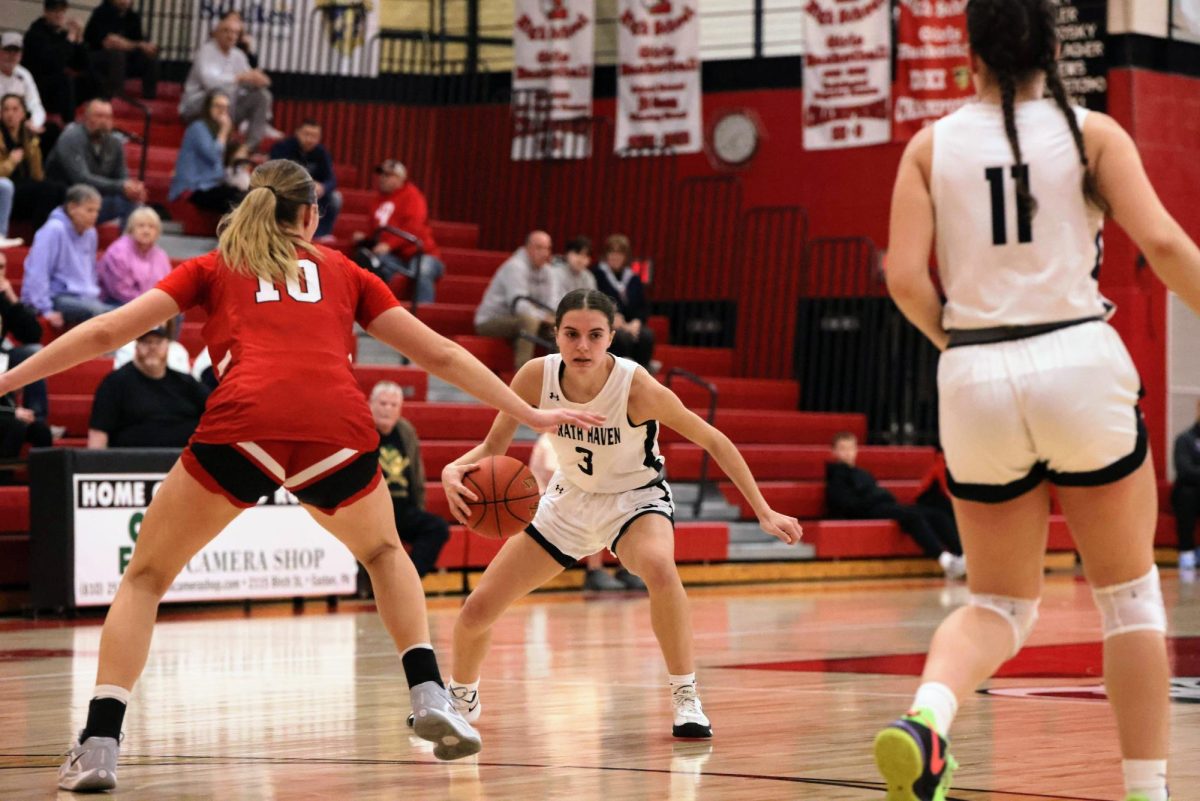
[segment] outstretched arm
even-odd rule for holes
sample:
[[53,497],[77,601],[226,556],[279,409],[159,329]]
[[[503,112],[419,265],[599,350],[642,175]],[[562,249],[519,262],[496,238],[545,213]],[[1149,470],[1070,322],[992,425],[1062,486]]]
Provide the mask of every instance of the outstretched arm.
[[676,394],[655,380],[643,369],[639,368],[635,376],[629,399],[629,418],[643,421],[653,419],[674,430],[707,451],[750,503],[763,530],[788,544],[796,544],[801,538],[803,530],[796,519],[776,512],[768,505],[743,457],[727,436],[684,406]]
[[159,289],[152,289],[126,305],[91,319],[71,329],[16,367],[0,376],[0,394],[4,394],[116,349],[181,312],[171,295]]

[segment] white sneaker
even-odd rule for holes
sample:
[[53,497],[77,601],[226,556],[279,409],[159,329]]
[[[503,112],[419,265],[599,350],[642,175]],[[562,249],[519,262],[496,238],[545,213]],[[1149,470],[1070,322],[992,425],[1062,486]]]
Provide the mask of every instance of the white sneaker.
[[414,719],[413,730],[417,736],[434,744],[434,756],[441,760],[454,760],[478,753],[481,749],[481,739],[478,733],[459,713],[452,698],[444,688],[435,682],[429,681],[413,686],[410,691]]
[[943,552],[938,559],[939,564],[943,570],[946,577],[955,580],[960,580],[966,576],[966,561],[964,556],[957,556],[948,552]]
[[82,743],[76,741],[66,755],[66,759],[59,770],[58,785],[60,789],[79,792],[108,790],[116,787],[116,771],[119,748],[118,739],[92,736]]
[[475,723],[481,717],[482,708],[478,696],[478,690],[469,690],[467,687],[450,682],[447,687],[455,708],[468,723]]
[[1187,551],[1180,551],[1178,555],[1178,566],[1180,570],[1190,569],[1195,570],[1197,566],[1197,553],[1194,549]]
[[672,692],[672,701],[674,709],[673,736],[679,738],[712,738],[712,732],[711,722],[703,712],[701,703],[694,684],[683,684],[674,688]]

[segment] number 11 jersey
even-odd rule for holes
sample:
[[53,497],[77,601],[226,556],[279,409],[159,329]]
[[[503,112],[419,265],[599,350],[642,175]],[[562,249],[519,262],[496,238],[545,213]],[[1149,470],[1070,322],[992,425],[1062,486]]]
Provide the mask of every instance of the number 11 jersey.
[[619,493],[648,486],[662,478],[664,464],[658,448],[658,421],[651,419],[635,427],[627,414],[630,388],[638,365],[630,360],[609,355],[614,364],[605,384],[596,396],[586,403],[575,403],[565,397],[561,384],[565,369],[561,354],[544,356],[542,387],[539,408],[585,410],[604,416],[606,422],[587,431],[578,426],[564,424],[551,434],[550,440],[558,460],[560,475],[582,491],[593,493]]
[[[1102,252],[1101,237],[1103,214],[1086,201],[1082,191],[1083,167],[1065,116],[1052,98],[1016,103],[1014,114],[1023,163],[1015,165],[999,104],[969,103],[934,124],[930,189],[934,206],[938,270],[947,298],[942,321],[946,329],[974,329],[1059,322],[1108,315],[1114,307],[1100,295],[1097,279]],[[1016,188],[1018,177],[1026,177],[1037,206],[1035,214],[1018,207]],[[1088,111],[1072,108],[1081,130]]]

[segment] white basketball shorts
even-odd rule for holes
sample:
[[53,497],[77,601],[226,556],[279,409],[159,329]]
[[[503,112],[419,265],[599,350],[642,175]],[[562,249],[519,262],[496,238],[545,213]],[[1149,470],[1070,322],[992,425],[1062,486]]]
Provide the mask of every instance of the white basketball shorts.
[[579,560],[605,548],[615,555],[618,542],[636,519],[648,514],[658,514],[674,522],[674,506],[670,488],[664,478],[645,487],[617,493],[590,493],[580,489],[565,479],[560,472],[555,472],[540,502],[533,521],[525,531],[564,567],[571,567]]
[[1106,322],[1096,321],[1072,326],[1042,335],[998,343],[950,348],[941,355],[938,371],[940,435],[947,462],[948,485],[953,495],[966,500],[997,504],[1017,497],[1046,481],[1063,486],[1094,486],[1114,482],[1134,472],[1147,457],[1147,434],[1137,405],[1141,392],[1140,378],[1118,334]]

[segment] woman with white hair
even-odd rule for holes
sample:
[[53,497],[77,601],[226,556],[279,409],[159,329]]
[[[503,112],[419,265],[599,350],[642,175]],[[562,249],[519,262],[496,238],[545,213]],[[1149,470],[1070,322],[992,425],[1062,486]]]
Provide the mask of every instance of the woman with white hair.
[[116,305],[122,305],[145,293],[170,272],[171,264],[168,255],[157,244],[162,232],[162,223],[158,214],[149,206],[142,206],[133,211],[128,218],[125,234],[116,240],[106,251],[97,266],[97,277],[103,300]]

